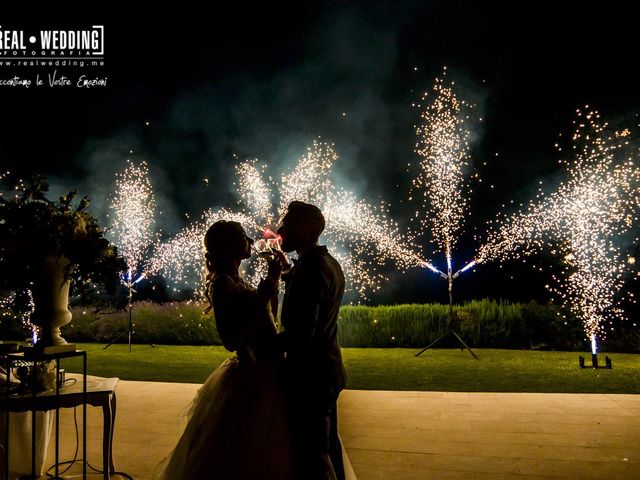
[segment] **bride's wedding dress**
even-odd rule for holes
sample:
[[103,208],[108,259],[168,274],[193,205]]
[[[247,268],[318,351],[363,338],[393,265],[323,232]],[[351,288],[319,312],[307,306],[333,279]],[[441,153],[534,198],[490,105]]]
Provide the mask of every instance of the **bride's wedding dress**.
[[[282,378],[276,346],[276,330],[269,307],[270,293],[251,288],[241,278],[224,275],[213,279],[213,302],[219,334],[227,350],[238,352],[236,356],[227,360],[213,372],[198,391],[189,412],[188,423],[174,450],[157,466],[153,476],[154,480],[172,480],[237,479],[284,480],[293,479],[292,447],[283,393]],[[344,451],[344,461],[348,479],[356,479]]]

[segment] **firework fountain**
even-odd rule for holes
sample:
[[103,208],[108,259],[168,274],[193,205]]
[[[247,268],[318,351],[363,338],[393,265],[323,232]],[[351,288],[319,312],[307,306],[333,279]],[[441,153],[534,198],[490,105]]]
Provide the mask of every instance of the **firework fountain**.
[[414,218],[419,224],[419,233],[431,232],[430,240],[446,257],[446,272],[439,269],[429,262],[425,262],[421,265],[440,275],[448,284],[450,323],[451,329],[441,337],[418,353],[418,356],[451,332],[471,354],[474,358],[478,358],[453,329],[453,281],[461,274],[474,266],[476,262],[471,262],[461,269],[454,271],[452,257],[458,235],[464,223],[464,217],[468,209],[467,194],[471,191],[470,182],[477,174],[467,175],[470,168],[470,132],[468,127],[469,115],[472,106],[458,99],[453,90],[454,83],[446,84],[443,79],[436,79],[431,93],[425,93],[422,100],[425,106],[421,114],[421,120],[416,129],[418,139],[415,150],[418,157],[417,173],[412,182],[409,200],[416,203]]
[[149,176],[148,168],[145,161],[137,165],[127,159],[127,165],[123,172],[116,174],[116,186],[111,203],[111,210],[113,214],[113,226],[110,233],[121,254],[127,262],[128,270],[121,276],[121,280],[128,292],[128,300],[129,322],[128,330],[119,335],[103,348],[106,349],[126,334],[128,337],[129,351],[131,351],[131,337],[136,333],[133,328],[132,315],[133,294],[136,293],[134,287],[151,273],[152,269],[148,257],[149,251],[157,240],[153,231],[156,202]]
[[[331,173],[338,156],[332,144],[316,140],[306,151],[292,170],[282,176],[279,182],[266,175],[266,167],[260,166],[256,160],[241,162],[236,167],[237,180],[235,184],[239,197],[237,210],[220,209],[207,211],[201,218],[184,229],[170,241],[160,247],[156,256],[158,269],[177,283],[186,283],[196,277],[201,286],[202,240],[207,227],[217,219],[235,220],[241,223],[249,233],[273,244],[277,239],[273,232],[279,219],[283,216],[290,201],[297,200],[315,204],[323,211],[327,223],[323,238],[328,247],[336,256],[343,266],[350,288],[356,291],[361,298],[366,298],[367,292],[379,289],[384,277],[377,267],[391,261],[402,269],[425,264],[425,260],[417,254],[410,238],[400,235],[397,225],[388,216],[386,205],[375,206],[358,198],[351,192],[336,186],[331,179]],[[255,284],[264,273],[265,262],[254,262],[246,274],[250,282]]]
[[638,209],[640,205],[640,170],[637,165],[636,152],[630,152],[629,138],[631,133],[628,129],[613,131],[606,122],[602,121],[598,112],[586,107],[577,111],[576,129],[572,137],[572,158],[559,160],[567,172],[567,178],[548,196],[541,191],[527,208],[513,215],[499,217],[491,228],[487,239],[478,252],[477,261],[503,260],[521,255],[530,255],[544,248],[561,259],[563,267],[559,274],[554,274],[547,288],[561,299],[563,305],[581,319],[592,348],[593,367],[597,367],[597,337],[605,334],[604,323],[624,319],[624,312],[619,305],[625,294],[623,287],[627,276],[635,266],[635,258],[624,254],[621,244],[639,241],[629,237],[633,228],[638,222]]

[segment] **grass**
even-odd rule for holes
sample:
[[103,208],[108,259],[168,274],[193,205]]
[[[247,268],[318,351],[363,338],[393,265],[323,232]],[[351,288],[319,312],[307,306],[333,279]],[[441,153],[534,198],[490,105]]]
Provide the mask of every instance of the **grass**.
[[[344,348],[343,355],[349,377],[347,389],[436,391],[539,392],[640,393],[640,355],[608,353],[613,362],[613,370],[579,369],[577,352],[474,349],[482,360],[476,361],[467,352],[456,349],[432,349],[415,358],[416,349],[390,348]],[[134,345],[130,354],[127,345],[114,345],[103,351],[103,344],[79,344],[79,348],[88,350],[88,374],[103,376],[116,376],[122,379],[171,382],[202,383],[213,370],[230,355],[222,346],[164,346]],[[80,362],[75,359],[64,360],[63,367],[70,371],[80,371]],[[604,353],[599,360],[604,364]]]

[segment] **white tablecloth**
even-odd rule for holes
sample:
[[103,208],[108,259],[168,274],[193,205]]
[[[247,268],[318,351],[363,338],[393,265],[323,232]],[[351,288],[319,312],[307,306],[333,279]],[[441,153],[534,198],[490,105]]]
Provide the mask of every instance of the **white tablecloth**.
[[[31,475],[31,442],[32,412],[10,413],[9,428],[9,450],[10,458],[9,462],[10,480],[17,478],[21,475]],[[40,475],[44,474],[46,454],[54,423],[55,411],[48,411],[44,412],[36,412],[36,445],[35,452],[36,474]],[[0,417],[0,442],[4,444],[5,424],[5,412]],[[4,449],[1,456],[0,465],[4,464]]]

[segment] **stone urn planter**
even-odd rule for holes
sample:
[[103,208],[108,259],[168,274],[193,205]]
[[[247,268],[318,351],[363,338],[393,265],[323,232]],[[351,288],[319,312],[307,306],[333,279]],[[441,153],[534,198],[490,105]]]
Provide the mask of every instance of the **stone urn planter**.
[[40,339],[37,343],[42,346],[61,345],[67,343],[61,335],[60,328],[70,322],[72,318],[72,314],[68,308],[70,281],[65,278],[65,270],[69,265],[69,260],[63,256],[49,256],[44,259],[40,269],[32,287],[32,293],[34,304],[34,310],[32,314],[32,323],[40,328]]

